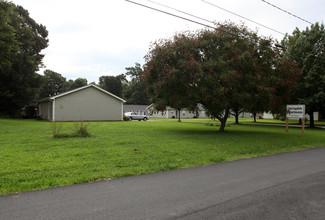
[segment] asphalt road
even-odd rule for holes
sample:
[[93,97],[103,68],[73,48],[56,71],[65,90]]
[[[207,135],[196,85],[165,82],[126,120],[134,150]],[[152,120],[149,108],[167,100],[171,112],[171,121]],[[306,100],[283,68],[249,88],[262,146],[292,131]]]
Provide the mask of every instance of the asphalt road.
[[67,186],[0,197],[0,219],[152,219],[259,219],[325,219],[325,148],[318,148],[309,150],[223,163],[212,165],[139,176],[115,179],[115,180]]

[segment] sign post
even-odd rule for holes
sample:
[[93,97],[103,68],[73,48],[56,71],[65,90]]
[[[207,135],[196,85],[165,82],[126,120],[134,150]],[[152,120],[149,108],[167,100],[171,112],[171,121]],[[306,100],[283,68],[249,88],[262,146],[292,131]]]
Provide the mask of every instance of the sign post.
[[304,133],[305,119],[305,105],[287,105],[286,112],[286,132],[288,132],[288,119],[302,119],[302,133]]

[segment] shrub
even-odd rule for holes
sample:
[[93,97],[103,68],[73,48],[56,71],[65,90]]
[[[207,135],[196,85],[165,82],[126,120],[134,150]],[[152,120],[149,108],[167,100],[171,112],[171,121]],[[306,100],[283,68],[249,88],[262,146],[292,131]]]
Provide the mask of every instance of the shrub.
[[285,121],[286,117],[286,115],[284,114],[276,114],[274,117],[274,119],[278,120]]
[[208,126],[213,126],[215,124],[208,122],[205,124]]
[[51,123],[51,127],[54,139],[55,138],[62,138],[81,137],[89,137],[90,135],[88,131],[89,122],[87,123],[86,123],[82,121],[77,121],[76,123],[75,121],[70,129],[73,132],[71,133],[61,133],[62,127],[62,123],[60,122],[53,122]]
[[74,122],[73,127],[73,132],[72,136],[77,137],[89,137],[90,135],[88,131],[89,122],[85,123],[84,121],[76,121],[78,122]]
[[129,121],[130,119],[130,117],[128,116],[123,116],[123,121]]
[[61,135],[62,123],[58,122],[51,122],[50,126],[52,130],[53,137],[55,138],[59,138]]
[[208,122],[205,124],[208,126],[217,126],[218,127],[219,126],[218,123]]

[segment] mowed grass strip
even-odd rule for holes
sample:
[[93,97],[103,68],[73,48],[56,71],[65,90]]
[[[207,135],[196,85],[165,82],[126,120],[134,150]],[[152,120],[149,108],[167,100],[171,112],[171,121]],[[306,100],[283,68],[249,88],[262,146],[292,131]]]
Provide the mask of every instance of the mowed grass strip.
[[[239,118],[239,123],[248,124],[246,123],[255,124],[281,124],[285,125],[286,123],[285,121],[272,119],[257,119],[255,123],[253,118]],[[205,123],[212,122],[218,123],[220,124],[216,118],[216,120],[212,120],[208,118],[198,118],[194,119],[192,118],[189,118],[185,119],[181,119],[182,122],[194,122],[192,121],[199,122],[207,122]],[[151,120],[171,121],[178,121],[178,119],[174,119],[156,118],[151,118]],[[299,120],[295,120],[289,119],[288,122],[289,125],[299,125]],[[325,126],[325,121],[314,121],[316,127],[317,126]],[[232,124],[235,123],[235,118],[228,118],[227,121],[228,124]],[[309,126],[310,122],[308,119],[306,123],[305,122],[306,127]]]
[[[325,131],[320,129],[307,129],[303,135],[300,128],[290,128],[287,134],[282,127],[243,125],[233,125],[226,127],[227,132],[219,133],[214,121],[210,127],[206,123],[184,122],[180,123],[171,121],[91,122],[88,129],[91,136],[86,138],[79,137],[67,138],[53,138],[50,122],[29,120],[18,120],[0,119],[0,195],[74,184],[91,181],[106,180],[113,178],[177,169],[253,157],[324,146],[325,142]],[[60,124],[63,133],[69,131],[74,123],[66,122]]]

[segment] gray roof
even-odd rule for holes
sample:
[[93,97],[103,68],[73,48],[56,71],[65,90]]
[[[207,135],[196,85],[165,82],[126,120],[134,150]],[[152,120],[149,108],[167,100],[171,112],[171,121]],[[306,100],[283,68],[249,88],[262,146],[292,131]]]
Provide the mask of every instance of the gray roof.
[[57,95],[45,98],[38,101],[39,103],[42,102],[46,102],[50,100],[53,100],[60,97],[71,94],[72,93],[85,89],[89,87],[92,87],[97,89],[119,100],[119,101],[126,102],[126,101],[119,97],[101,88],[97,86],[92,84],[88,84],[88,85],[81,87],[65,92],[62,93]]
[[[199,103],[197,105],[197,110],[202,111],[206,110],[205,109],[203,105]],[[147,106],[147,109],[151,108],[153,105],[152,103],[151,105]],[[172,108],[168,106],[167,105],[166,109],[174,109]]]
[[124,104],[123,107],[123,111],[127,112],[138,111],[147,111],[147,109],[148,105],[138,105]]

